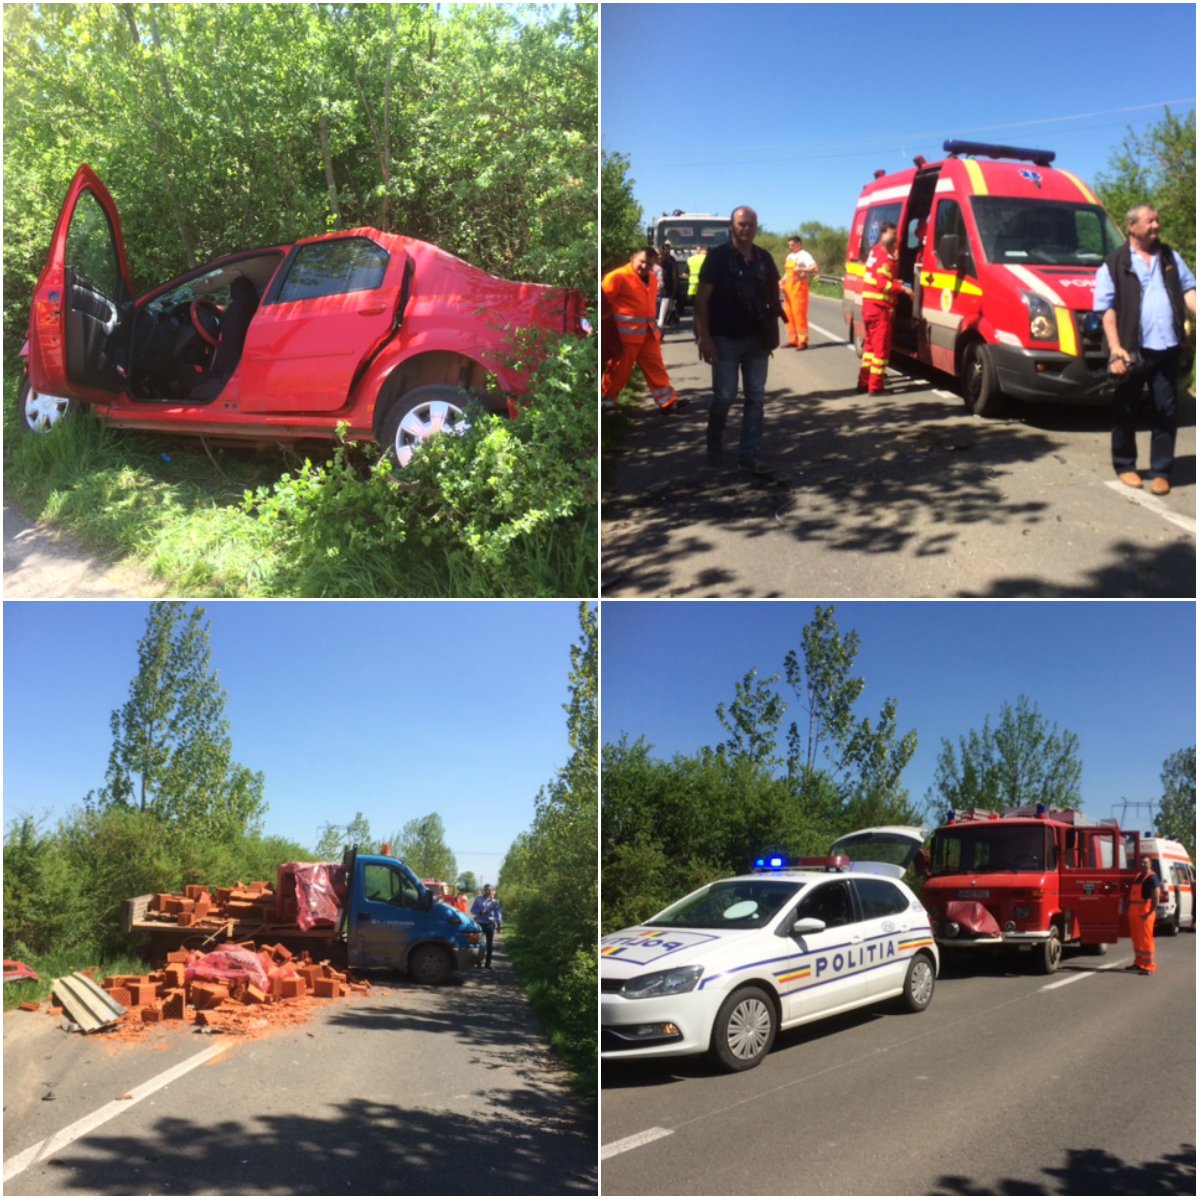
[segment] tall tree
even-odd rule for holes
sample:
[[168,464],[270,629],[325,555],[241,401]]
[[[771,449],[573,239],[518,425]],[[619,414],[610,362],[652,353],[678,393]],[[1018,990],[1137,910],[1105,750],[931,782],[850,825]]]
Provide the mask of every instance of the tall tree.
[[747,758],[758,764],[770,767],[783,762],[776,754],[777,731],[788,708],[773,686],[780,676],[773,675],[761,681],[756,670],[751,668],[735,686],[735,695],[728,707],[723,703],[717,705],[716,716],[730,738],[717,749],[729,758]]
[[150,814],[188,830],[202,828],[214,837],[233,839],[258,830],[264,810],[263,776],[233,761],[230,726],[225,716],[226,695],[212,666],[207,624],[202,607],[188,609],[180,602],[157,602],[151,605],[146,629],[138,645],[138,667],[127,702],[111,716],[112,743],[104,788],[87,796],[88,805],[103,810],[123,808]]
[[601,271],[607,272],[628,261],[633,249],[645,240],[645,226],[642,209],[634,197],[633,180],[628,177],[629,160],[623,155],[606,151],[602,153],[600,180],[601,227]]
[[1081,803],[1082,766],[1077,735],[1045,719],[1034,702],[1022,694],[1014,707],[1005,702],[994,728],[989,715],[981,728],[959,737],[957,749],[948,739],[943,739],[933,784],[926,797],[932,807],[974,808],[1000,812],[1007,808],[1042,803],[1049,808],[1078,807]]
[[1162,793],[1156,825],[1163,835],[1183,842],[1194,861],[1196,853],[1196,778],[1195,745],[1174,751],[1164,762],[1161,773]]
[[415,818],[406,823],[393,846],[393,853],[410,867],[419,877],[451,881],[457,877],[457,868],[455,856],[446,843],[444,823],[436,812],[419,818]]

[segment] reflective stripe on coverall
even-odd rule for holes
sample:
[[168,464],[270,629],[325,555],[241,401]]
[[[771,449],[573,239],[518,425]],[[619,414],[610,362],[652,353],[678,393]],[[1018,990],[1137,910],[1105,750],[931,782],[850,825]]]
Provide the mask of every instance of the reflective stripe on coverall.
[[678,397],[671,385],[662,357],[660,346],[661,335],[656,318],[656,282],[653,276],[644,282],[629,263],[605,275],[602,284],[602,292],[611,308],[620,340],[621,355],[606,364],[602,378],[602,397],[605,402],[614,402],[628,383],[635,365],[641,368],[655,405],[661,410],[677,403]]
[[806,346],[808,341],[809,277],[800,273],[801,265],[798,259],[801,252],[787,255],[781,286],[788,345]]
[[881,394],[884,390],[884,382],[892,338],[895,299],[901,290],[901,284],[895,275],[896,259],[878,242],[872,249],[865,265],[862,296],[863,319],[865,328],[864,349],[857,385],[873,394]]
[[1156,915],[1156,898],[1142,899],[1142,881],[1148,876],[1140,872],[1131,886],[1129,901],[1129,922],[1134,951],[1134,965],[1139,969],[1153,974],[1156,970],[1154,930]]

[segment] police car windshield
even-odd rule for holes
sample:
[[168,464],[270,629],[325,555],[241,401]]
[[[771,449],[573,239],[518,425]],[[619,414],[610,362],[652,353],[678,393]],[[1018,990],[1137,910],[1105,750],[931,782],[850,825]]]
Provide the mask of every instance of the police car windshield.
[[798,890],[797,882],[764,878],[720,881],[711,885],[703,891],[676,903],[646,923],[647,926],[681,926],[710,929],[750,929],[762,927],[776,917]]
[[981,824],[945,828],[936,832],[933,843],[931,871],[934,876],[961,873],[1039,871],[1054,867],[1052,845],[1044,827],[1038,825],[1004,826]]
[[701,222],[663,222],[657,228],[657,239],[660,245],[664,241],[670,241],[674,248],[700,246],[710,248],[729,241],[729,221],[717,223]]
[[1097,266],[1123,243],[1117,227],[1102,207],[1095,205],[995,196],[975,196],[971,201],[986,259],[989,263],[1062,266]]

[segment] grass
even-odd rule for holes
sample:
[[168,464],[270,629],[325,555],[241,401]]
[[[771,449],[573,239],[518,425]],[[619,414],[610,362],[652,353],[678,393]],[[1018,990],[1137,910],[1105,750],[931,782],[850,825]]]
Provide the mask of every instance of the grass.
[[67,951],[50,953],[22,961],[39,975],[39,980],[34,981],[26,979],[5,983],[3,991],[3,1009],[7,1012],[27,1001],[35,1001],[45,1004],[50,1001],[52,981],[89,968],[98,984],[111,975],[143,975],[152,968],[143,958],[129,955],[97,959],[84,953]]
[[[594,596],[598,550],[593,463],[579,462],[576,402],[558,386],[547,401],[559,409],[521,418],[521,430],[505,422],[425,449],[399,483],[390,472],[373,470],[374,448],[316,446],[309,461],[293,448],[207,445],[197,437],[107,428],[85,409],[43,435],[31,436],[20,425],[15,407],[20,373],[8,371],[4,387],[4,476],[6,496],[34,520],[55,523],[105,559],[130,561],[160,583],[163,592],[194,597],[417,596],[429,597]],[[594,399],[587,397],[587,413],[594,430]]]

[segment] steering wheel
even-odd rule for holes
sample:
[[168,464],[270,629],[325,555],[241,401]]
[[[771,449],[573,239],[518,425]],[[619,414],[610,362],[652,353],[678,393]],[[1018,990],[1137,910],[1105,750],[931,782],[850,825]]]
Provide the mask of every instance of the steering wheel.
[[213,347],[217,345],[221,331],[222,311],[214,302],[205,298],[197,298],[192,301],[189,307],[189,313],[192,325],[202,340]]

